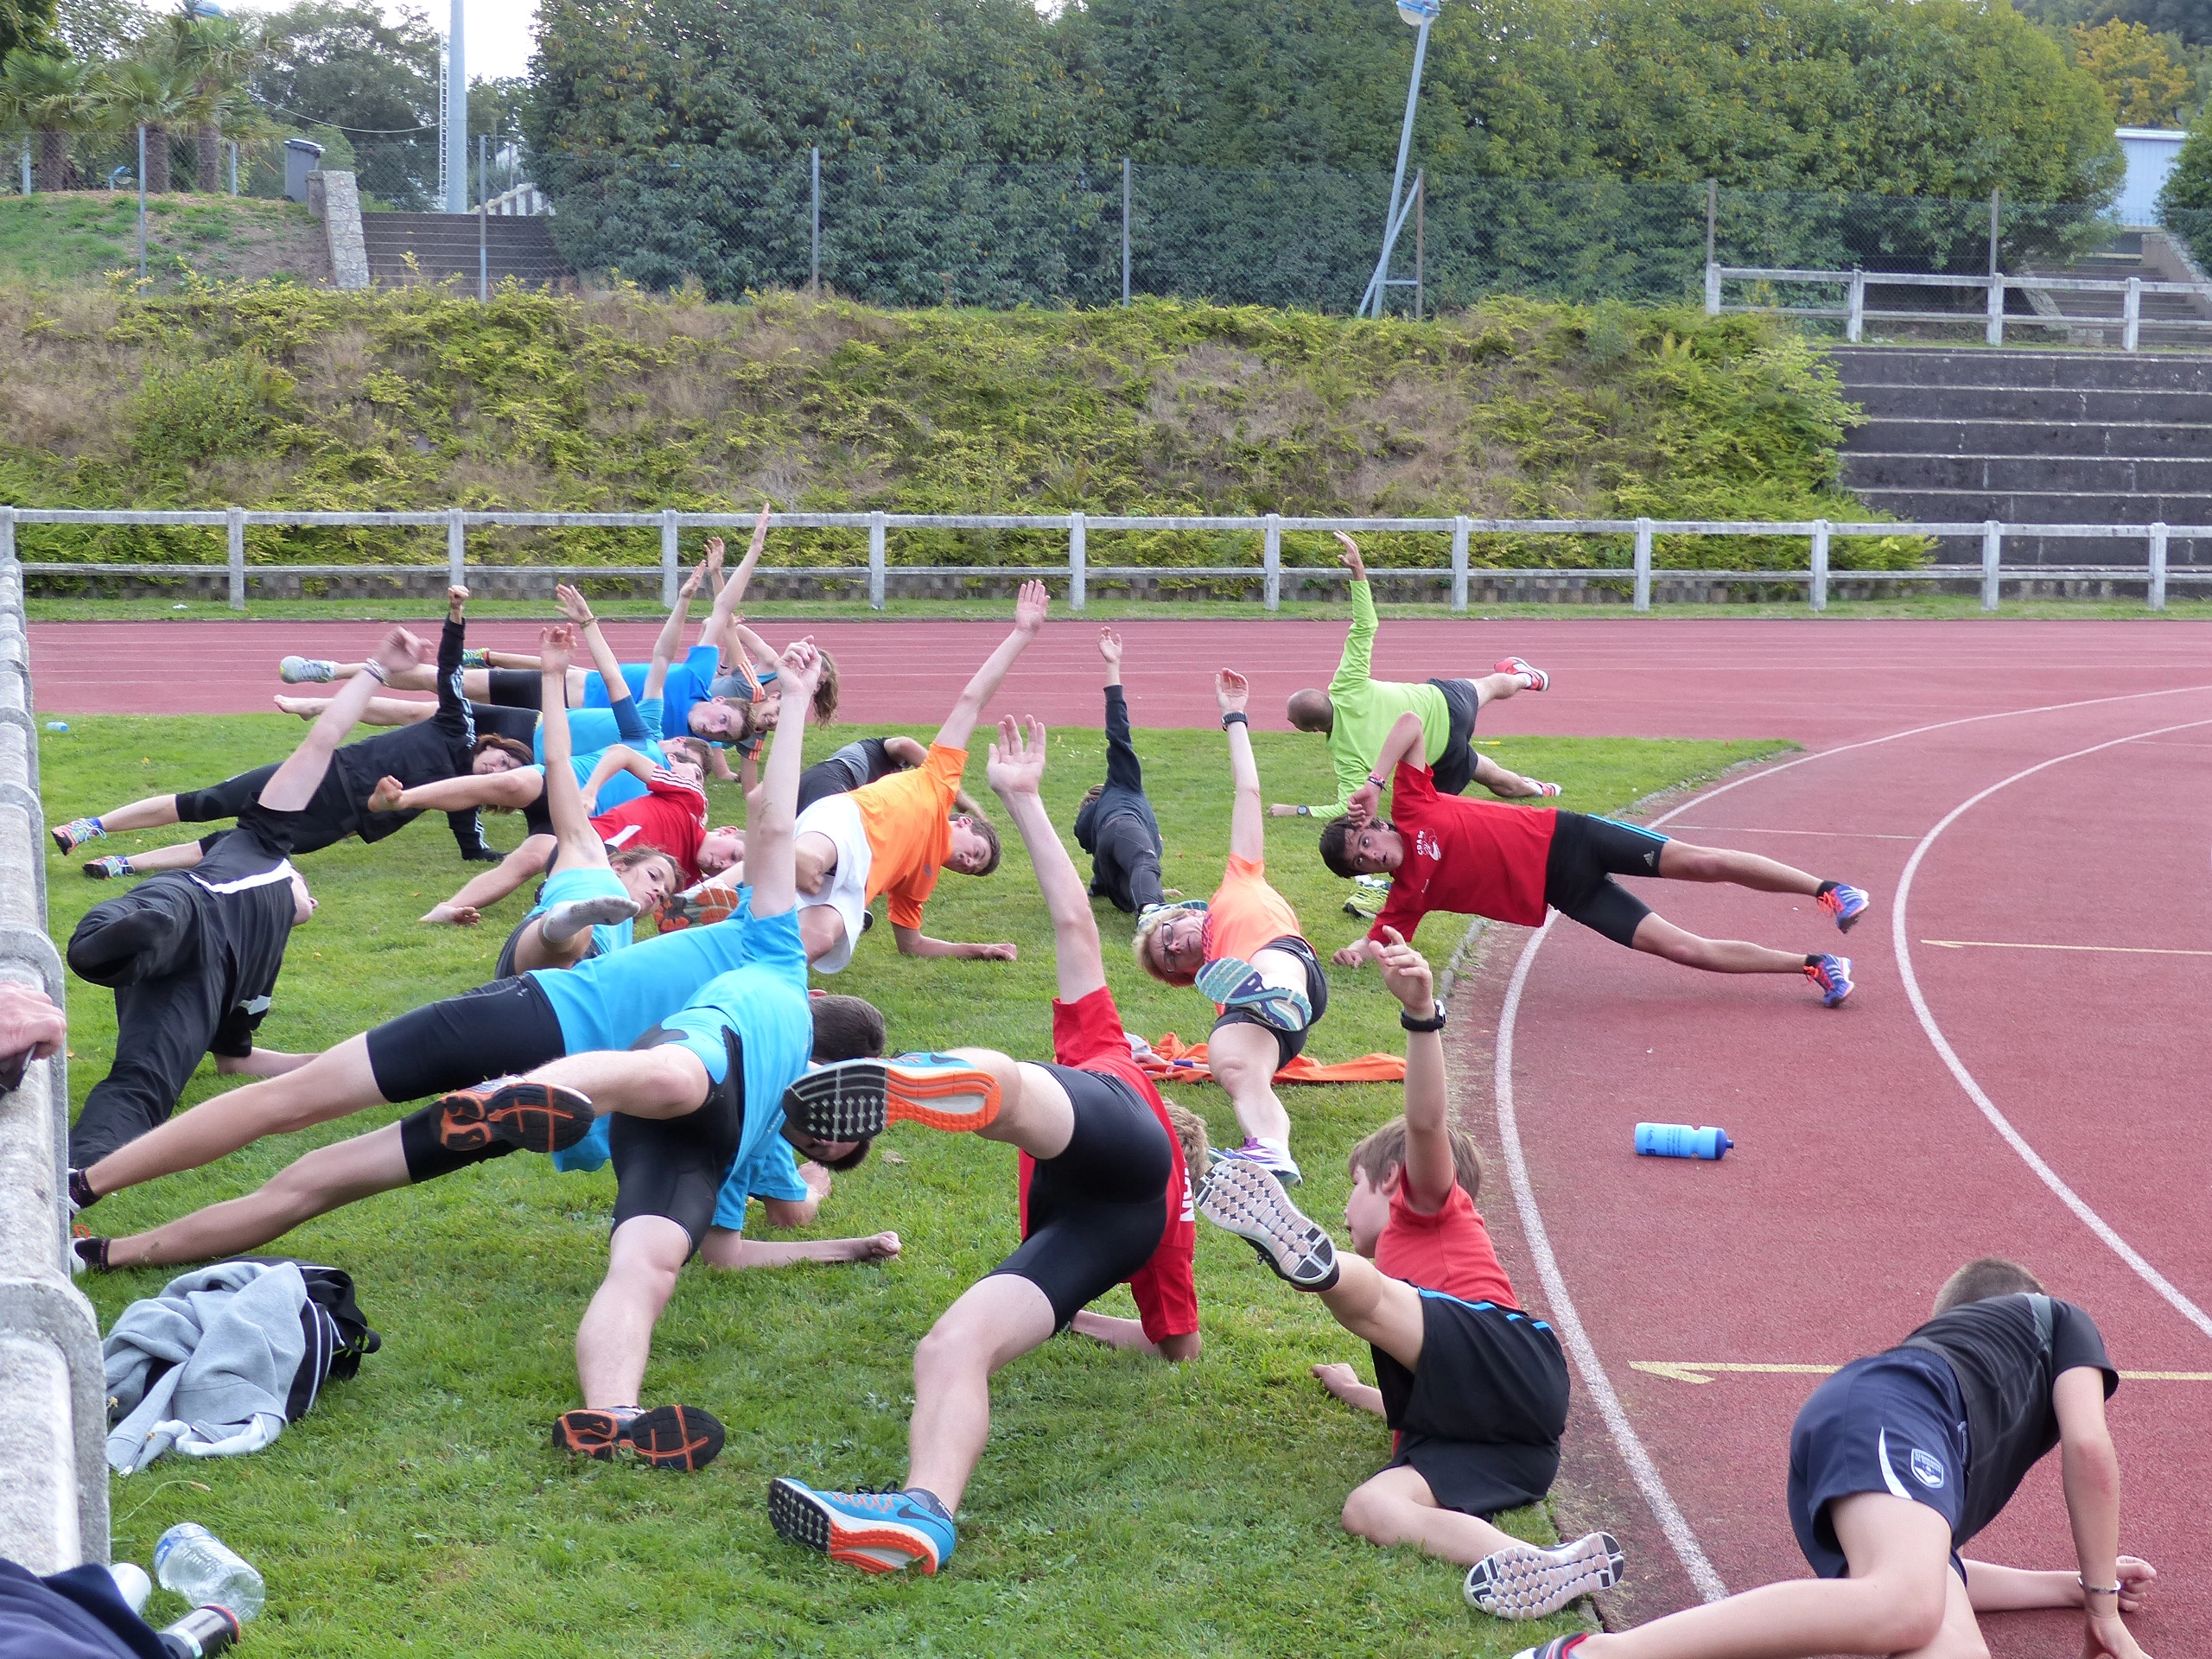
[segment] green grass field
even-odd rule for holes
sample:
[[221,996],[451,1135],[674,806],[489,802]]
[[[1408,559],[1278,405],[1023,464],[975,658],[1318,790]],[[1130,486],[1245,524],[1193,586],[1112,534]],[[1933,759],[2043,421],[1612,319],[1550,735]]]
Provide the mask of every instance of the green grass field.
[[[250,1641],[257,1655],[1496,1655],[1573,1624],[1503,1625],[1467,1610],[1452,1567],[1350,1540],[1336,1523],[1342,1495],[1387,1460],[1388,1432],[1322,1393],[1308,1366],[1366,1357],[1324,1314],[1260,1269],[1240,1242],[1201,1227],[1198,1267],[1206,1353],[1179,1368],[1062,1338],[1000,1375],[991,1445],[964,1503],[957,1558],[939,1579],[869,1579],[781,1544],[766,1522],[765,1487],[779,1472],[844,1486],[902,1474],[912,1345],[939,1311],[1016,1243],[1013,1153],[1003,1146],[900,1128],[836,1188],[820,1232],[899,1231],[906,1254],[887,1265],[687,1274],[658,1330],[646,1397],[703,1404],[729,1425],[727,1451],[695,1478],[566,1459],[547,1445],[550,1420],[575,1402],[574,1325],[603,1269],[613,1175],[563,1175],[524,1155],[372,1200],[303,1227],[275,1248],[347,1268],[386,1346],[264,1453],[203,1465],[173,1457],[113,1487],[115,1558],[146,1561],[161,1531],[188,1517],[207,1523],[264,1571],[270,1600]],[[296,939],[261,1040],[272,1048],[313,1049],[486,977],[519,898],[477,932],[423,929],[412,919],[467,874],[435,816],[372,850],[353,842],[305,861],[323,908]],[[904,961],[880,928],[836,984],[882,1006],[897,1046],[986,1043],[1035,1058],[1048,1052],[1051,932],[1017,839],[990,880],[944,879],[928,924],[941,937],[1017,940],[1017,964]],[[79,717],[41,746],[49,822],[211,781],[284,753],[302,728],[277,717]],[[1783,745],[1507,738],[1491,750],[1503,764],[1565,783],[1564,805],[1603,812]],[[1223,740],[1206,732],[1139,734],[1174,885],[1203,894],[1219,877],[1229,808]],[[103,1232],[122,1232],[254,1186],[308,1147],[387,1122],[387,1111],[252,1147],[215,1166],[116,1196],[89,1214]],[[1400,1108],[1395,1086],[1290,1090],[1313,1213],[1338,1220],[1350,1144]],[[1271,871],[1325,956],[1357,932],[1302,822],[1270,820]],[[1101,905],[1110,979],[1132,1030],[1202,1036],[1211,1012],[1195,994],[1153,984],[1128,961],[1126,920]],[[1372,975],[1332,970],[1332,1006],[1310,1051],[1326,1060],[1400,1046],[1394,1007]],[[80,982],[71,987],[71,1090],[79,1104],[112,1052],[111,997]],[[1046,798],[1062,824],[1103,766],[1098,733],[1055,732]],[[50,856],[52,928],[60,942],[105,887]],[[104,1325],[168,1276],[150,1270],[86,1280]],[[1310,739],[1258,734],[1263,782],[1319,766]],[[1234,1122],[1217,1089],[1176,1090],[1225,1140]],[[1442,918],[1420,940],[1440,962],[1461,932]],[[1548,1516],[1529,1510],[1506,1521],[1526,1536],[1548,1536]],[[149,832],[97,845],[110,853],[182,837]],[[218,1087],[209,1062],[186,1103]],[[855,729],[810,735],[823,751]]]

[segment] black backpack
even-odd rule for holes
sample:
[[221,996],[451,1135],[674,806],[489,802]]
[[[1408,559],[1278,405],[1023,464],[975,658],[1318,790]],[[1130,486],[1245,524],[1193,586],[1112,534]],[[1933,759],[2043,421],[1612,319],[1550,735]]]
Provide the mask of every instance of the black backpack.
[[351,1380],[358,1372],[363,1357],[381,1349],[381,1336],[369,1325],[355,1299],[353,1281],[345,1270],[283,1256],[246,1255],[229,1258],[274,1267],[289,1262],[299,1269],[309,1299],[301,1313],[308,1351],[287,1396],[286,1421],[298,1421],[311,1408],[325,1380]]

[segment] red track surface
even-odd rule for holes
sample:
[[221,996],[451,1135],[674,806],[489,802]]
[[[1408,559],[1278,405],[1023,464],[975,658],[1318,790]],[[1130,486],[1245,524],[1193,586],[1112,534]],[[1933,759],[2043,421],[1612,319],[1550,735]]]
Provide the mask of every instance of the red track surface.
[[[1667,827],[1686,838],[1758,849],[1870,887],[1876,904],[1847,941],[1860,986],[1845,1009],[1827,1012],[1796,980],[1709,977],[1635,955],[1559,920],[1529,956],[1525,931],[1501,928],[1456,1027],[1467,1095],[1481,1098],[1491,1035],[1503,1049],[1532,1211],[1546,1230],[1564,1294],[1684,1526],[1670,1542],[1597,1411],[1595,1377],[1580,1375],[1564,1498],[1572,1520],[1612,1527],[1631,1550],[1621,1611],[1640,1620],[1696,1599],[1685,1552],[1732,1589],[1804,1573],[1783,1508],[1788,1426],[1816,1376],[1721,1372],[1702,1385],[1636,1369],[1637,1363],[1833,1364],[1890,1345],[1922,1319],[1942,1279],[1974,1254],[2016,1255],[2095,1314],[2123,1370],[2212,1373],[2212,1338],[2075,1213],[1996,1128],[1937,1050],[1936,1036],[2028,1145],[2179,1298],[2212,1306],[2202,1034],[2212,957],[1932,945],[1930,939],[2205,952],[2212,744],[2212,633],[2186,623],[1605,620],[1385,623],[1378,672],[1472,673],[1516,650],[1554,672],[1554,689],[1494,711],[1487,731],[1793,738],[1815,752],[1694,799]],[[359,624],[38,625],[31,636],[41,711],[227,711],[265,707],[278,654],[358,655],[375,631]],[[2212,1479],[2212,1381],[2126,1382],[2111,1411],[2126,1480],[2122,1545],[2162,1567],[2158,1609],[2136,1628],[2160,1659],[2202,1649],[2212,1624],[2212,1576],[2202,1565],[2202,1494]],[[1224,662],[1249,673],[1273,725],[1281,695],[1330,672],[1340,625],[1253,621],[1121,624],[1139,725],[1211,725],[1205,671]],[[1001,631],[995,624],[861,624],[815,629],[843,664],[847,719],[925,723],[946,706]],[[1640,884],[1667,916],[1699,931],[1813,950],[1834,945],[1827,918],[1808,901],[1657,882]],[[998,705],[1067,724],[1096,721],[1096,660],[1087,625],[1059,621],[1023,659]],[[2064,1567],[2072,1559],[2051,1459],[1980,1544],[1995,1559]],[[1630,1128],[1639,1118],[1722,1124],[1741,1145],[1719,1165],[1634,1158]],[[1570,1323],[1535,1268],[1502,1158],[1483,1203],[1529,1304]],[[1993,1653],[2048,1659],[2079,1650],[2072,1615],[1986,1619]],[[2120,739],[2001,787],[1929,839],[1955,808],[2028,768]],[[532,628],[491,622],[479,642],[522,646]],[[621,625],[617,648],[642,655],[652,630]],[[1527,964],[1511,1022],[1500,1021],[1510,973]],[[1906,912],[1897,927],[1899,881],[1918,850]],[[1928,1007],[1925,1025],[1907,995],[1906,960]],[[181,658],[202,671],[182,688],[168,677]]]

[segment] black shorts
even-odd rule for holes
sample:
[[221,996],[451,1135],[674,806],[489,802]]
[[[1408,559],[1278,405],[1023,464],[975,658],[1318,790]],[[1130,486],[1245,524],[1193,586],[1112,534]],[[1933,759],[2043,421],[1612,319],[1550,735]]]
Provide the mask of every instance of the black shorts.
[[1328,1001],[1328,983],[1321,963],[1309,943],[1298,936],[1281,936],[1262,948],[1286,951],[1299,957],[1304,965],[1306,983],[1305,988],[1311,1009],[1307,1026],[1292,1033],[1271,1026],[1251,1009],[1232,1008],[1219,1014],[1212,1028],[1217,1031],[1226,1026],[1246,1024],[1261,1026],[1275,1037],[1279,1050],[1278,1071],[1302,1052],[1311,1030],[1325,1013]]
[[1423,1345],[1418,1365],[1412,1372],[1379,1348],[1373,1352],[1378,1385],[1384,1395],[1387,1420],[1399,1433],[1399,1445],[1389,1467],[1410,1466],[1423,1477],[1440,1506],[1483,1516],[1541,1500],[1556,1476],[1569,1399],[1569,1376],[1560,1343],[1548,1324],[1520,1312],[1422,1290]]
[[522,1073],[563,1055],[567,1048],[556,1014],[535,979],[523,976],[501,979],[410,1012],[371,1030],[366,1036],[368,1057],[378,1089],[386,1101],[399,1103],[438,1095],[493,1077]]
[[1445,698],[1448,713],[1448,737],[1443,751],[1432,769],[1433,785],[1440,794],[1461,795],[1472,781],[1475,759],[1471,747],[1479,703],[1473,684],[1468,679],[1433,677],[1427,683],[1438,688]]
[[1112,1074],[1055,1065],[1045,1066],[1065,1087],[1074,1107],[1074,1129],[1068,1146],[1057,1158],[1035,1163],[1028,1195],[1027,1234],[1021,1245],[992,1272],[1024,1278],[1047,1295],[1058,1330],[1065,1331],[1078,1311],[1142,1268],[1159,1247],[1169,1221],[1166,1189],[1173,1166],[1173,1150],[1160,1121],[1131,1084]]
[[[685,1230],[695,1254],[713,1222],[720,1193],[741,1146],[746,1111],[741,1041],[735,1032],[724,1029],[727,1069],[723,1083],[711,1085],[700,1109],[678,1118],[651,1119],[614,1114],[609,1126],[610,1154],[619,1185],[612,1225],[617,1229],[635,1216],[656,1216],[670,1219]],[[637,1050],[684,1041],[688,1033],[656,1027],[631,1046]]]
[[[1787,1508],[1801,1550],[1819,1577],[1843,1577],[1848,1567],[1827,1510],[1835,1501],[1862,1492],[1888,1492],[1934,1508],[1956,1531],[1964,1513],[1967,1453],[1965,1411],[1955,1374],[1947,1361],[1936,1354],[1909,1349],[1877,1355],[1849,1363],[1814,1391],[1795,1420],[1790,1441]],[[1955,1552],[1953,1566],[1964,1574]]]
[[[324,849],[360,830],[359,804],[350,797],[340,766],[328,766],[306,808],[282,815],[289,826],[289,852],[303,855]],[[208,789],[180,792],[174,798],[180,823],[198,823],[239,817],[252,810],[280,763],[271,763],[236,776]],[[202,838],[200,845],[204,855],[227,830]]]
[[1660,853],[1669,839],[1656,831],[1605,818],[1559,810],[1548,860],[1545,895],[1547,903],[1565,915],[1623,945],[1631,945],[1637,926],[1650,912],[1649,906],[1611,880],[1615,875],[1657,876]]
[[538,670],[487,669],[489,702],[495,706],[537,710],[542,707],[542,675]]
[[796,809],[801,812],[823,798],[857,789],[891,770],[885,758],[885,739],[871,738],[852,741],[806,769],[801,773]]

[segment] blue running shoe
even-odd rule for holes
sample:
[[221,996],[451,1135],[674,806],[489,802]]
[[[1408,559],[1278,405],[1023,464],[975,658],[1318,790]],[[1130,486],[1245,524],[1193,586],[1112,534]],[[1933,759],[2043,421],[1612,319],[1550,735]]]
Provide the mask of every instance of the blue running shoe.
[[1866,892],[1848,885],[1837,883],[1818,895],[1817,902],[1834,917],[1839,931],[1847,932],[1869,906],[1869,896]]
[[1804,973],[1821,992],[1824,1007],[1838,1007],[1853,990],[1850,959],[1832,955],[1821,955],[1804,967]]
[[1304,993],[1274,986],[1247,962],[1236,957],[1222,957],[1205,963],[1195,978],[1198,990],[1223,1007],[1246,1009],[1273,1029],[1287,1032],[1302,1031],[1312,1020],[1311,1005]]
[[892,1573],[918,1564],[925,1574],[933,1575],[953,1558],[957,1538],[955,1525],[932,1497],[894,1488],[879,1491],[818,1491],[794,1479],[781,1477],[772,1483],[769,1497],[770,1520],[779,1536],[869,1573]]

